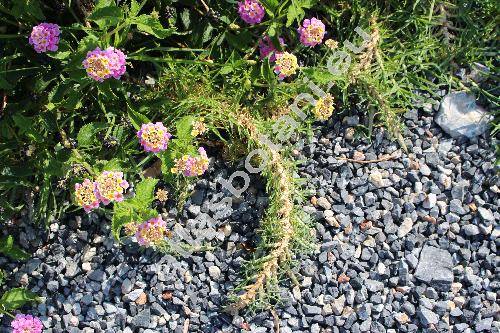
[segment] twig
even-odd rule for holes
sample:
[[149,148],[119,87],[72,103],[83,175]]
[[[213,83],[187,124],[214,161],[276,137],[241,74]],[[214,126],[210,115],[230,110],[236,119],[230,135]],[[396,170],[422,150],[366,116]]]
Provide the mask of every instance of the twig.
[[289,271],[288,269],[287,274],[290,278],[291,282],[296,286],[300,286],[300,284],[297,278],[294,273],[290,270]]
[[280,320],[275,310],[274,309],[270,309],[270,311],[274,319],[274,332],[276,333],[280,333]]
[[0,105],[0,117],[7,104],[7,95],[5,91],[1,92],[3,93],[2,101]]
[[396,155],[389,155],[378,159],[372,160],[357,160],[349,158],[345,158],[341,157],[337,159],[355,163],[365,164],[376,163],[386,161],[400,157]]
[[190,321],[187,317],[187,319],[185,319],[183,327],[183,333],[189,333],[189,327]]
[[209,12],[210,14],[210,9],[207,4],[206,4],[204,0],[200,0],[200,1],[204,7],[208,14]]

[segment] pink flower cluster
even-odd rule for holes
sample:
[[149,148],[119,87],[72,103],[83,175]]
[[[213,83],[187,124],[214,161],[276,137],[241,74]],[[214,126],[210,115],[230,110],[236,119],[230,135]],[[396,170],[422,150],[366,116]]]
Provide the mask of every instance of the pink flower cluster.
[[[260,58],[261,60],[264,59],[269,56],[269,61],[273,63],[276,59],[276,55],[282,52],[277,52],[277,50],[270,37],[266,35],[263,38],[259,39],[258,46],[259,44]],[[285,46],[284,39],[280,37],[279,37],[279,41],[281,46]]]
[[304,20],[302,26],[297,29],[300,35],[300,40],[302,44],[306,46],[313,47],[321,43],[323,39],[326,32],[325,30],[325,26],[322,21],[317,19],[313,17],[313,18]]
[[94,182],[86,178],[81,184],[79,183],[75,184],[75,202],[87,212],[99,207],[100,202],[107,206],[111,202],[115,201],[118,202],[123,201],[124,197],[123,196],[124,192],[129,186],[128,182],[123,179],[123,173],[116,171],[104,171]]
[[87,213],[94,209],[99,207],[100,202],[96,194],[96,188],[95,183],[88,179],[85,179],[81,184],[79,183],[75,184],[75,200],[78,205],[83,207]]
[[11,326],[13,329],[12,333],[41,333],[43,329],[42,321],[37,317],[30,315],[17,314],[14,320],[11,322]]
[[83,64],[89,76],[96,81],[103,82],[104,80],[112,77],[118,80],[126,72],[126,57],[122,51],[113,47],[109,47],[103,51],[98,47],[94,50],[88,52]]
[[163,221],[161,216],[158,216],[147,221],[139,225],[135,234],[138,243],[142,246],[148,246],[156,244],[162,240],[163,240],[167,230],[165,221]]
[[[299,67],[297,57],[291,53],[285,51],[281,52],[278,52],[270,37],[266,35],[259,40],[260,60],[269,57],[270,62],[275,62],[274,70],[280,80],[295,74]],[[319,20],[313,17],[313,18],[304,20],[302,26],[298,29],[301,43],[307,46],[312,47],[322,43],[324,36],[326,33],[324,24]],[[285,45],[284,40],[279,36],[279,41],[282,46]]]
[[118,202],[123,201],[123,193],[129,186],[128,182],[123,179],[123,173],[116,171],[104,171],[97,179],[95,183],[96,185],[96,195],[99,200],[105,205],[109,204],[110,202],[114,201]]
[[255,0],[246,0],[238,2],[238,12],[242,20],[249,24],[256,24],[260,23],[265,15],[265,9],[259,1]]
[[284,52],[276,55],[276,61],[274,71],[278,76],[279,80],[283,80],[285,78],[295,74],[299,66],[296,56],[288,52]]
[[168,143],[172,135],[168,131],[166,127],[160,121],[155,123],[143,124],[137,134],[140,143],[143,147],[145,151],[157,153],[163,151],[167,149]]
[[50,51],[57,51],[58,49],[60,30],[59,26],[57,24],[47,23],[41,23],[38,25],[33,27],[32,31],[29,37],[29,42],[34,48],[37,53],[40,53]]
[[180,158],[174,161],[174,166],[171,170],[172,173],[177,174],[182,174],[187,177],[200,176],[208,169],[209,161],[205,150],[202,146],[198,150],[200,156],[195,156],[185,155]]

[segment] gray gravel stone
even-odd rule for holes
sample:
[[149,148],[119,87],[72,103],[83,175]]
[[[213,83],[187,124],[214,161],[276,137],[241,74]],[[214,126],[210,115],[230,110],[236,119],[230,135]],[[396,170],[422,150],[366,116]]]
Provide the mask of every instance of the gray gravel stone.
[[439,322],[439,318],[437,314],[428,309],[424,307],[419,307],[418,312],[417,310],[417,315],[423,325],[427,326],[431,324],[436,324]]
[[479,234],[480,233],[479,229],[476,225],[470,224],[463,226],[462,229],[464,231],[465,235],[470,236],[475,236]]
[[428,283],[436,289],[445,291],[449,289],[453,280],[453,268],[452,257],[448,251],[425,245],[420,254],[419,262],[415,273],[415,277],[420,280]]

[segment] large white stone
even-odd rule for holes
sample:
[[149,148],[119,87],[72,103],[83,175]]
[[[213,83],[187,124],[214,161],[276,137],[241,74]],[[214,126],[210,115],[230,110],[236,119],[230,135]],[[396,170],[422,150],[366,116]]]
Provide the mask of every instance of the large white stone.
[[493,116],[481,107],[476,104],[475,97],[464,92],[456,92],[446,95],[442,100],[439,111],[435,117],[435,121],[446,133],[455,138],[462,136],[472,138],[482,134],[486,131],[489,122],[492,120]]

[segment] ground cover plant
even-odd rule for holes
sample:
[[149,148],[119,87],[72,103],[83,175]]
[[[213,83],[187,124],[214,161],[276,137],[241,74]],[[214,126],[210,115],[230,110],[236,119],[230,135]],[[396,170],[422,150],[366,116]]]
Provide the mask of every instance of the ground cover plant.
[[[304,198],[286,142],[292,136],[308,135],[313,121],[327,121],[334,112],[349,115],[352,110],[366,110],[364,120],[355,135],[370,137],[374,126],[382,126],[405,149],[401,113],[428,102],[415,93],[424,92],[431,96],[441,89],[469,90],[493,110],[498,110],[495,61],[498,10],[493,1],[338,1],[158,1],[27,1],[6,1],[0,5],[1,36],[0,77],[1,98],[0,120],[0,223],[14,235],[19,218],[43,226],[72,214],[99,213],[110,221],[115,238],[134,237],[141,246],[178,254],[195,249],[172,240],[156,207],[169,201],[182,206],[195,178],[202,177],[212,159],[222,157],[235,162],[243,160],[255,149],[260,150],[247,161],[265,177],[271,202],[260,231],[260,244],[226,310],[238,311],[251,305],[262,308],[277,301],[277,286],[293,262],[294,252],[310,249],[313,244],[307,218],[296,206]],[[459,75],[469,75],[480,70],[483,80],[468,79],[465,86]],[[0,249],[14,249],[12,236],[0,243]],[[29,325],[33,318],[18,317],[19,325]],[[35,295],[23,296],[27,300],[35,300]],[[223,208],[228,202],[213,202]]]

